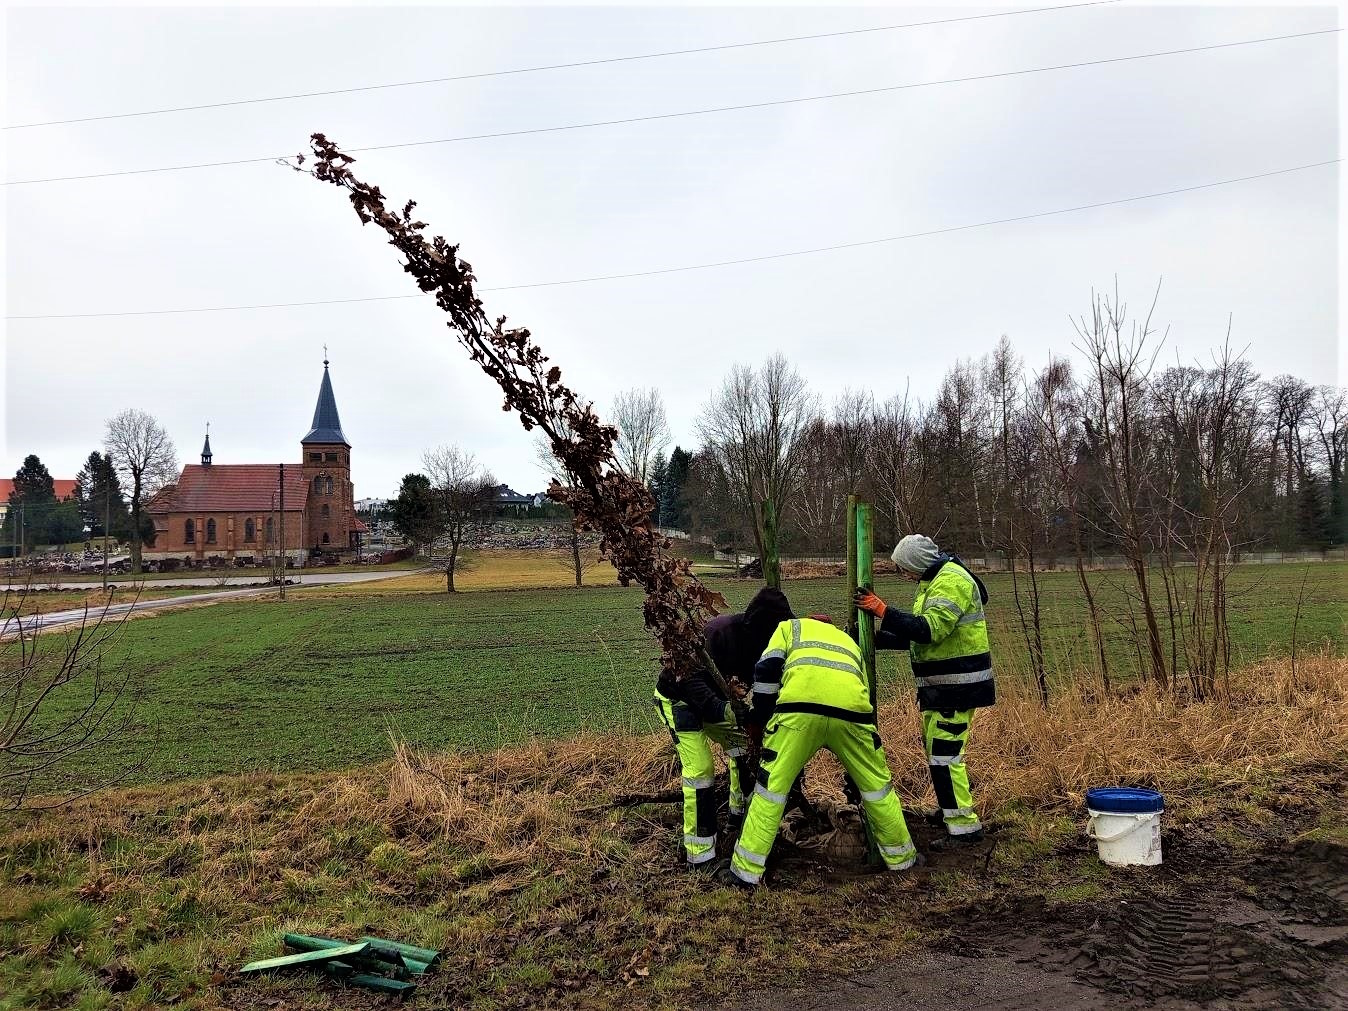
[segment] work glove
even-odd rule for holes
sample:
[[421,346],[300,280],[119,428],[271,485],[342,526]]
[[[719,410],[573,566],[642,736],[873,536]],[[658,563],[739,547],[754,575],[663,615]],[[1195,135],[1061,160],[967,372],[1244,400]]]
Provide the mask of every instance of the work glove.
[[870,590],[865,588],[858,588],[854,595],[854,604],[861,610],[883,621],[887,608],[885,602]]

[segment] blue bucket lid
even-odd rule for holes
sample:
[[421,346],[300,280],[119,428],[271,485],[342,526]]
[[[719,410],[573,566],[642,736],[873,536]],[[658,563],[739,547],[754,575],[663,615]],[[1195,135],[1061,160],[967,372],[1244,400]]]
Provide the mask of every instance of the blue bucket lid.
[[1089,789],[1086,795],[1086,806],[1091,810],[1110,813],[1140,813],[1159,812],[1163,810],[1163,797],[1159,792],[1145,788],[1106,787]]

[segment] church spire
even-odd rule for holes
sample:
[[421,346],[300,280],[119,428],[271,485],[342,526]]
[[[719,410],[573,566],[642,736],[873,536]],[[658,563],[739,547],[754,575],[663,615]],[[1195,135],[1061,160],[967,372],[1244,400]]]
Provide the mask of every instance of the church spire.
[[350,445],[342,430],[329,372],[329,364],[325,345],[324,371],[310,431],[301,440],[302,444],[335,444]]
[[201,454],[201,460],[202,466],[210,467],[212,461],[212,453],[209,438],[209,422],[207,422],[205,440]]

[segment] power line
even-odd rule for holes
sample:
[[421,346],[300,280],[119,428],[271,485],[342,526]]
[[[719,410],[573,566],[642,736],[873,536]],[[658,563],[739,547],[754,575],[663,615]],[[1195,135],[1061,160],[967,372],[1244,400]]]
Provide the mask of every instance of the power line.
[[666,51],[433,78],[200,104],[10,125],[3,129],[11,130],[188,112],[255,104],[269,103],[391,89],[424,86],[470,80],[654,59],[884,32],[994,18],[1050,12],[1113,4],[1120,0],[1094,0],[1087,2],[1048,7],[1025,9],[907,23]]
[[[748,257],[640,271],[499,286],[480,289],[483,293],[549,287],[645,277],[761,262],[896,242],[1079,212],[1192,192],[1298,172],[1340,163],[1342,159],[1336,158],[1318,162],[1156,192],[990,220],[872,239]],[[397,295],[197,308],[87,313],[7,316],[7,320],[37,320],[156,315],[298,307],[405,299],[427,297],[427,293]]]
[[[599,121],[443,138],[346,148],[347,153],[359,153],[567,131],[731,112],[883,93],[1060,71],[1275,42],[1338,33],[1343,29],[1334,28],[1315,31],[1066,64],[818,95]],[[274,163],[293,156],[274,155],[203,163],[124,170],[58,177],[5,181],[6,186],[29,185],[264,163]]]

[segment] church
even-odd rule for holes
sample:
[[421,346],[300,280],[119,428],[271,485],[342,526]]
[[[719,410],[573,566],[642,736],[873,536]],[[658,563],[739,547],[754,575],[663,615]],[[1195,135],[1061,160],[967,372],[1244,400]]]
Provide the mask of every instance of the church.
[[327,358],[310,429],[301,440],[301,462],[284,464],[216,464],[213,457],[208,430],[199,464],[186,464],[176,481],[162,489],[146,506],[155,528],[154,542],[142,554],[147,561],[176,560],[188,565],[223,562],[241,564],[271,559],[280,549],[292,564],[302,564],[311,557],[357,550],[366,527],[355,515],[350,463],[351,446],[341,427]]

